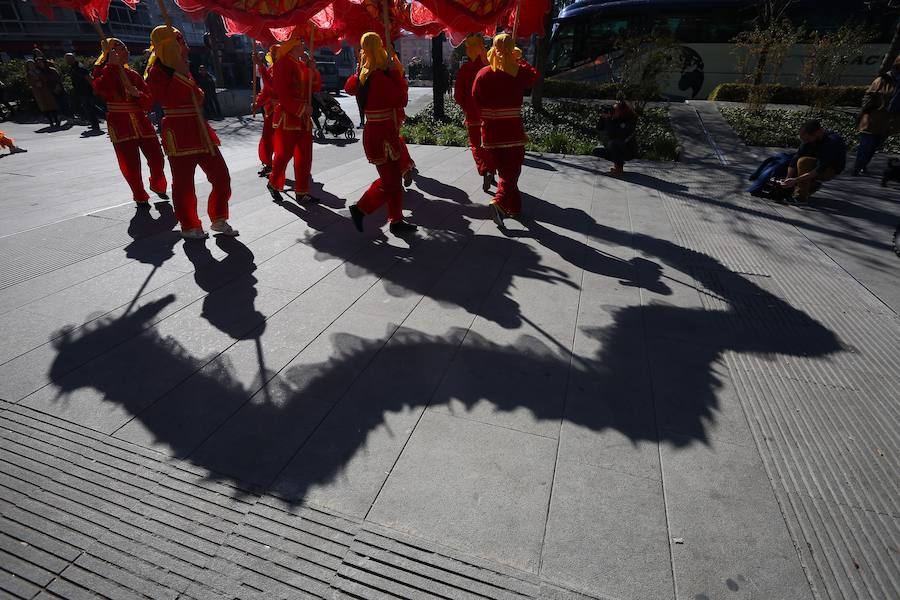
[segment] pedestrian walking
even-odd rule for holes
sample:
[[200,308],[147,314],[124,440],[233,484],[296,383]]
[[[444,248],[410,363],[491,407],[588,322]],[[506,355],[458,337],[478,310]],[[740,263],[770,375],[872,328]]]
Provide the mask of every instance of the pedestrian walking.
[[29,58],[25,63],[25,77],[39,110],[48,121],[51,127],[60,127],[61,125],[59,118],[59,107],[56,97],[51,90],[48,82],[38,69],[35,60]]
[[312,114],[312,94],[322,89],[321,76],[316,67],[314,58],[309,57],[307,63],[300,59],[304,52],[303,46],[299,37],[293,37],[280,45],[272,69],[272,83],[277,99],[273,115],[274,149],[272,169],[267,186],[274,200],[280,201],[285,183],[285,174],[288,162],[293,159],[295,176],[294,189],[298,201],[310,202],[315,200],[309,193],[312,159],[312,135],[313,131]]
[[199,65],[198,72],[197,83],[204,93],[204,107],[207,117],[218,119],[222,117],[222,111],[217,96],[217,83],[214,76],[205,65]]
[[172,176],[172,194],[175,212],[184,238],[201,239],[207,237],[197,214],[197,201],[194,180],[195,172],[198,165],[204,172],[212,187],[208,200],[207,210],[213,232],[234,237],[239,232],[228,223],[231,189],[230,173],[218,147],[220,142],[215,132],[209,125],[202,112],[204,94],[190,73],[188,63],[188,48],[180,31],[170,26],[160,25],[151,32],[151,52],[147,70],[147,80],[154,100],[160,104],[165,114],[162,120],[163,149],[168,157]]
[[504,33],[494,37],[491,49],[488,53],[488,65],[478,72],[473,85],[473,98],[481,110],[482,126],[482,146],[489,150],[499,175],[499,183],[491,205],[495,223],[502,228],[504,217],[518,218],[521,212],[521,198],[517,185],[523,162],[527,140],[521,115],[523,93],[537,81],[538,72],[523,59],[521,50],[515,46],[514,37]]
[[72,96],[76,110],[90,126],[90,130],[96,132],[100,131],[99,121],[97,115],[91,72],[79,63],[73,53],[67,53],[65,57],[72,85]]
[[408,87],[400,64],[395,55],[389,56],[379,35],[373,31],[362,35],[359,73],[351,76],[345,84],[345,91],[350,95],[361,97],[365,118],[363,133],[363,148],[369,162],[375,165],[379,176],[370,186],[358,203],[350,207],[351,218],[359,232],[363,231],[363,218],[386,203],[390,230],[396,236],[416,231],[416,226],[404,220],[402,211],[404,152],[400,131],[400,125],[408,99]]
[[859,143],[852,173],[853,177],[864,174],[870,161],[891,134],[900,130],[900,58],[897,58],[888,73],[875,79],[867,90],[864,96],[858,123]]
[[490,151],[482,146],[481,134],[482,122],[480,109],[473,97],[473,83],[480,70],[487,66],[487,56],[483,36],[479,34],[474,34],[467,37],[465,43],[465,49],[468,61],[461,65],[457,74],[454,91],[454,98],[456,102],[464,112],[469,144],[478,172],[483,178],[483,190],[488,193],[495,180],[496,166],[493,161]]
[[120,170],[132,191],[133,198],[138,207],[149,207],[149,196],[143,186],[140,159],[142,153],[150,170],[149,188],[162,199],[168,199],[163,153],[154,128],[147,114],[152,102],[149,88],[140,75],[127,66],[128,52],[124,43],[115,38],[107,38],[103,43],[102,51],[95,64],[92,90],[106,101],[108,133],[114,148]]
[[[272,170],[274,151],[274,133],[273,124],[275,107],[277,103],[277,97],[274,91],[272,69],[278,46],[274,45],[264,59],[261,59],[258,53],[254,53],[254,63],[257,68],[262,86],[254,101],[254,110],[258,108],[263,111],[263,126],[258,147],[258,155],[261,163],[261,167],[257,174],[261,177],[268,177]],[[263,61],[270,61],[268,67]]]

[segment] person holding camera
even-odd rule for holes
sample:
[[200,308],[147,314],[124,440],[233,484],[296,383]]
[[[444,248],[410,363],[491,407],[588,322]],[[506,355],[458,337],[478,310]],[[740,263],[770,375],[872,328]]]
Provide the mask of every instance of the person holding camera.
[[634,158],[637,154],[636,128],[638,116],[620,93],[612,106],[601,106],[600,128],[606,139],[604,146],[598,146],[593,150],[592,155],[612,161],[613,165],[608,172],[613,175],[621,175],[624,171],[624,165],[627,160]]

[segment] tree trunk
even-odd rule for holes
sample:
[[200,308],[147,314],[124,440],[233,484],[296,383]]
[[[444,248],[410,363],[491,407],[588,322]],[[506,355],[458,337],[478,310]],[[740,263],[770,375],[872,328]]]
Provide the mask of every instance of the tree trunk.
[[551,28],[552,24],[552,11],[548,11],[544,24],[544,36],[539,39],[537,44],[536,53],[535,66],[539,73],[539,77],[532,90],[532,105],[535,110],[539,112],[543,112],[544,83],[544,77],[547,66],[547,60],[549,53]]
[[754,72],[753,85],[757,86],[761,84],[764,77],[767,63],[769,49],[768,44],[761,49],[758,57]]
[[434,115],[436,119],[445,119],[444,95],[446,91],[446,69],[443,59],[443,48],[444,34],[443,33],[432,38],[432,49],[433,95]]
[[898,18],[897,24],[893,38],[879,70],[879,75],[886,75],[891,69],[894,62],[900,53],[900,18]]

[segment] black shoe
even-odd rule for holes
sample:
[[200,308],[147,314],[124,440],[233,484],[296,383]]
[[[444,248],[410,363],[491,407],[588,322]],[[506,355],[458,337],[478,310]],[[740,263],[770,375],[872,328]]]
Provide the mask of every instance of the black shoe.
[[505,213],[501,207],[496,203],[491,203],[490,205],[492,213],[492,218],[496,225],[501,229],[505,227],[504,223]]
[[258,172],[258,176],[261,177],[268,177],[271,172],[272,168],[270,165],[262,165],[261,169]]
[[486,172],[483,176],[483,183],[482,188],[485,193],[489,193],[493,178],[493,174],[490,172]]
[[359,232],[363,232],[363,220],[366,214],[354,204],[350,206],[349,210],[351,218],[356,228]]
[[273,201],[277,203],[283,202],[283,198],[280,191],[276,189],[269,182],[267,185],[267,189],[272,197]]
[[389,229],[392,234],[400,236],[406,234],[411,233],[417,230],[417,226],[408,222],[404,220],[390,222]]
[[169,200],[169,196],[164,192],[160,192],[152,190],[161,200]]
[[136,201],[135,204],[137,209],[142,210],[150,210],[151,208],[151,203],[148,201],[139,201],[141,202]]

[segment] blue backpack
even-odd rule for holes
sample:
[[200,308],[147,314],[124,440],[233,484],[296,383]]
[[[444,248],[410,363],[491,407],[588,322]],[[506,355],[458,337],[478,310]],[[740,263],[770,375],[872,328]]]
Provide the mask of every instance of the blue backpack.
[[752,183],[747,190],[751,195],[778,199],[786,198],[792,191],[778,185],[775,181],[786,177],[789,166],[793,158],[794,153],[779,153],[766,159],[748,178]]

